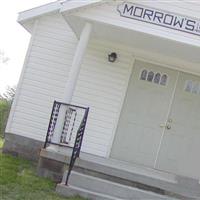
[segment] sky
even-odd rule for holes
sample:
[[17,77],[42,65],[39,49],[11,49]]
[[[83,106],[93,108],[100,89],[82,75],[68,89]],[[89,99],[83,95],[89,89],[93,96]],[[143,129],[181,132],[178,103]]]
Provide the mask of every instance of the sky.
[[17,22],[18,13],[25,10],[45,4],[56,0],[14,0],[10,1],[6,0],[0,0],[0,60],[2,56],[2,52],[4,53],[4,57],[10,59],[4,63],[0,62],[0,94],[5,92],[7,86],[13,86],[17,85],[21,71],[28,46],[30,38],[30,34],[19,24]]

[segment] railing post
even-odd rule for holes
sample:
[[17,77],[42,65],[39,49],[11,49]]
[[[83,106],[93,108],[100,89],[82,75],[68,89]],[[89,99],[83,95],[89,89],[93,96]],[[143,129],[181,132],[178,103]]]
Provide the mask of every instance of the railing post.
[[80,147],[77,157],[81,156],[80,155],[80,153],[82,145],[83,137],[85,130],[87,122],[88,115],[89,111],[89,108],[86,109],[85,118],[85,123],[84,121],[85,125],[84,126],[82,135],[80,143]]
[[56,101],[54,101],[51,113],[49,121],[49,123],[46,136],[44,146],[45,149],[47,146],[48,139],[50,130],[51,122],[54,110],[56,103]]
[[76,137],[72,153],[69,166],[68,169],[67,177],[66,178],[65,185],[67,185],[69,180],[70,175],[73,168],[76,160],[80,155],[81,148],[84,134],[86,126],[89,110],[89,108],[87,108],[84,115],[83,119],[79,127]]

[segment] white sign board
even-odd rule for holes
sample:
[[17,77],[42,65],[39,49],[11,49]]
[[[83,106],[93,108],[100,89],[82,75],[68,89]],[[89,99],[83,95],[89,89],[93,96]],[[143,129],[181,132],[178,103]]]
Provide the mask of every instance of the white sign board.
[[144,22],[164,27],[184,32],[200,36],[200,20],[195,19],[190,17],[183,16],[178,14],[172,13],[165,11],[152,8],[137,4],[127,2],[123,2],[125,3],[120,4],[117,9],[122,17],[124,17]]

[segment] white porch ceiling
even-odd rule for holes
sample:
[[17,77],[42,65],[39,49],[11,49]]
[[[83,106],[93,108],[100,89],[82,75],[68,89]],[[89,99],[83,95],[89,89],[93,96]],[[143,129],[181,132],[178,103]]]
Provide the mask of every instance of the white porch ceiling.
[[[100,22],[89,20],[93,24],[93,28],[92,37],[93,39],[109,41],[116,44],[126,45],[128,49],[129,48],[137,49],[139,51],[145,52],[159,56],[162,56],[169,60],[169,57],[172,60],[179,60],[178,64],[185,63],[187,66],[189,63],[188,69],[185,69],[185,71],[189,72],[191,67],[191,74],[193,71],[194,73],[198,72],[200,75],[200,65],[199,67],[200,59],[200,47],[196,46],[162,37],[158,37],[158,36],[138,31],[135,31],[115,26],[107,24]],[[78,37],[79,37],[82,29],[84,25],[88,20],[83,18],[71,15],[66,15],[65,18],[72,28]],[[192,68],[197,68],[193,70]]]

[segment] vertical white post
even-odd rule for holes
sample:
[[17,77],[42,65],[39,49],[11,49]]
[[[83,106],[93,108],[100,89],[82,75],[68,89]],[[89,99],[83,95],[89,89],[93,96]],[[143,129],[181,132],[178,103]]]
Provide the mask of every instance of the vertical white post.
[[69,79],[66,85],[65,90],[64,96],[63,98],[64,102],[69,103],[70,103],[72,98],[73,94],[76,84],[81,67],[83,60],[87,47],[90,37],[92,29],[92,25],[90,23],[86,23],[86,24],[82,31],[79,42],[77,46],[75,54],[73,60],[71,69],[69,75]]
[[[87,47],[90,37],[92,29],[92,25],[90,23],[86,23],[86,24],[84,27],[80,36],[80,39],[77,46],[73,60],[71,68],[69,75],[69,78],[65,87],[65,91],[63,97],[63,102],[67,103],[71,103],[72,98],[76,85],[80,71],[81,67],[84,57]],[[52,139],[52,142],[56,143],[60,143],[60,139],[64,122],[65,115],[66,109],[63,109],[65,108],[61,106],[55,129],[54,135]]]

